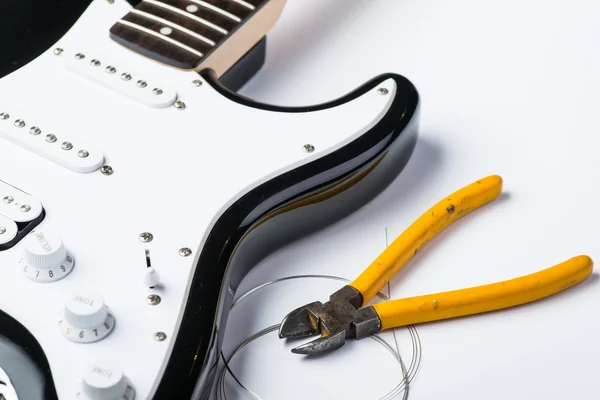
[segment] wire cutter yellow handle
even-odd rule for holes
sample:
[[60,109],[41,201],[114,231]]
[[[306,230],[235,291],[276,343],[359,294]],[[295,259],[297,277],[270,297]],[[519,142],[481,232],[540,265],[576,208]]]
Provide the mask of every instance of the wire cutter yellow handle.
[[506,308],[531,302],[555,294],[579,283],[587,278],[593,270],[593,263],[590,257],[584,255],[580,255],[557,265],[532,274],[505,281],[471,288],[390,301],[373,305],[382,322],[381,330],[402,326],[481,313]]
[[420,217],[406,230],[357,278],[350,285],[359,291],[363,297],[363,306],[425,245],[425,244],[452,223],[474,210],[498,197],[502,190],[502,178],[496,175],[492,175],[477,181],[457,191],[431,208]]

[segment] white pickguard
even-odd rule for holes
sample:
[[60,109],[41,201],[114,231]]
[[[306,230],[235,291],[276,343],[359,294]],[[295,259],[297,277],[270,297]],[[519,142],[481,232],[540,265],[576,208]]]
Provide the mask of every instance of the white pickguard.
[[[7,140],[0,139],[0,179],[36,197],[48,214],[36,231],[57,232],[75,259],[75,269],[63,280],[41,284],[25,278],[18,264],[25,243],[0,253],[0,308],[24,325],[38,340],[49,360],[59,399],[74,399],[84,366],[98,358],[116,361],[135,387],[136,399],[150,398],[164,366],[186,298],[189,279],[206,233],[223,210],[245,192],[269,178],[328,153],[361,134],[378,121],[390,105],[396,88],[392,79],[380,85],[390,91],[388,96],[377,94],[378,87],[351,102],[335,108],[308,113],[279,113],[248,108],[222,97],[207,84],[196,86],[191,81],[201,78],[195,73],[174,70],[142,57],[111,41],[108,29],[131,8],[127,2],[96,0],[57,46],[65,50],[56,56],[51,48],[30,64],[0,80],[0,112],[9,112],[11,124],[14,116],[25,120],[27,130],[33,125],[57,134],[58,142],[47,146],[59,146],[63,135],[75,144],[82,141],[101,152],[114,171],[109,177],[98,172],[78,173]],[[57,318],[68,297],[87,290],[100,293],[115,315],[117,325],[111,334],[100,342],[81,344],[67,341],[58,330]],[[115,83],[132,85],[141,77],[150,83],[144,90],[153,90],[152,82],[159,81],[187,105],[185,109],[152,107],[74,73],[63,66],[63,59],[83,52],[87,66],[92,57],[116,68],[115,81],[123,71],[132,74],[132,81]],[[152,290],[144,285],[145,250],[149,248],[154,268],[161,274],[161,286]],[[146,296],[157,292],[163,299],[158,306],[147,305]],[[137,238],[141,232],[152,232],[155,240],[144,244]],[[153,334],[160,331],[167,334],[165,342],[154,341]],[[192,248],[192,257],[180,257],[179,248]],[[303,151],[305,143],[316,147],[313,153]]]

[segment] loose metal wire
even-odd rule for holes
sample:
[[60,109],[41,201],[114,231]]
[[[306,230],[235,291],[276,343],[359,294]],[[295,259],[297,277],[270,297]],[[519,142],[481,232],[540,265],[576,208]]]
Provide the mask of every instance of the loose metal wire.
[[[421,363],[422,351],[419,334],[413,325],[407,326],[411,339],[413,350],[410,364],[408,370],[399,352],[399,346],[397,338],[394,330],[393,332],[396,349],[394,348],[377,334],[369,336],[369,338],[375,340],[390,352],[399,363],[403,372],[402,379],[396,387],[378,400],[392,400],[404,391],[403,400],[407,399],[409,391],[409,385],[416,375]],[[239,345],[228,359],[221,351],[221,357],[224,363],[224,367],[219,375],[217,386],[218,392],[217,392],[219,400],[228,400],[225,379],[228,372],[239,387],[256,400],[263,400],[260,396],[245,386],[230,368],[230,364],[233,358],[247,346],[258,339],[279,330],[280,324],[275,324],[264,329],[250,336]],[[239,298],[232,303],[231,308],[232,309],[253,294],[271,285],[291,280],[300,279],[324,279],[340,281],[348,283],[351,281],[341,277],[330,275],[297,275],[288,277],[281,278],[267,282],[255,287],[242,294]],[[383,300],[387,301],[391,298],[380,292],[376,295]],[[388,283],[388,293],[390,288]]]

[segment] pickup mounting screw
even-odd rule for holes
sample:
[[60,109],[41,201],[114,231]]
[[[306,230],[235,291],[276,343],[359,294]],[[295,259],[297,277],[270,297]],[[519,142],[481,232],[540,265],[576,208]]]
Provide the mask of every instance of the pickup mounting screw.
[[146,243],[149,242],[151,242],[153,240],[153,236],[151,233],[147,232],[144,232],[139,235],[139,240]]
[[311,144],[305,144],[303,147],[304,151],[310,153],[312,153],[315,149],[315,147]]
[[161,301],[161,297],[155,294],[150,294],[152,295],[147,296],[147,303],[150,305],[158,305]]
[[174,103],[174,107],[178,109],[185,109],[186,107],[185,103],[182,101],[179,100]]
[[6,232],[6,228],[4,226],[0,226],[0,234],[4,234]]
[[109,4],[113,4],[114,2],[114,0],[107,0],[105,1]]
[[381,88],[377,90],[378,94],[383,95],[387,95],[389,93],[388,89],[385,88]]
[[164,341],[166,339],[167,335],[163,332],[156,332],[153,336],[156,341]]
[[53,51],[54,54],[57,55],[61,55],[64,50],[61,48],[55,48]]
[[202,81],[197,79],[195,80],[193,80],[192,83],[194,86],[198,87],[202,85]]
[[153,90],[153,94],[157,95],[161,95],[163,92],[163,90],[159,88],[154,88]]
[[187,257],[191,255],[192,254],[192,250],[189,248],[181,248],[179,251],[179,255],[183,257]]
[[107,175],[111,175],[113,173],[113,169],[112,167],[108,165],[103,165],[100,170],[102,174]]
[[79,150],[77,154],[79,156],[77,157],[83,158],[87,158],[89,156],[89,152],[86,150]]

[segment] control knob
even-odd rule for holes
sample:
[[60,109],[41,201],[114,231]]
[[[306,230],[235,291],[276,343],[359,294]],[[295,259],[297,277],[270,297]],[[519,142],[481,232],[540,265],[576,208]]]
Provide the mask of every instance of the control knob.
[[113,362],[102,360],[93,363],[87,366],[84,372],[79,391],[77,395],[77,400],[134,400],[134,390],[132,384],[119,367]]
[[52,282],[63,278],[70,273],[74,264],[74,259],[67,251],[61,238],[57,235],[53,233],[47,233],[34,231],[27,239],[23,256],[19,263],[25,276],[30,279],[39,282]]
[[103,298],[97,294],[81,294],[73,295],[68,301],[64,309],[61,313],[58,324],[60,330],[64,337],[74,342],[87,343],[95,342],[104,338],[114,330],[115,319],[109,307],[105,305]]

